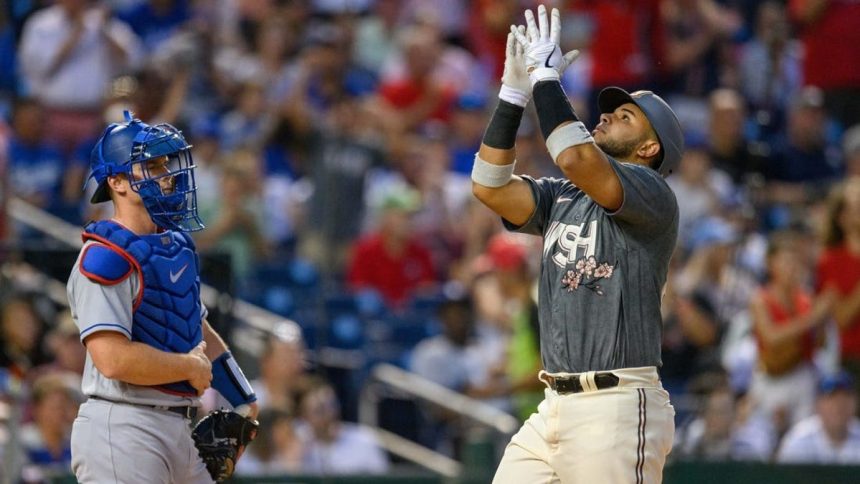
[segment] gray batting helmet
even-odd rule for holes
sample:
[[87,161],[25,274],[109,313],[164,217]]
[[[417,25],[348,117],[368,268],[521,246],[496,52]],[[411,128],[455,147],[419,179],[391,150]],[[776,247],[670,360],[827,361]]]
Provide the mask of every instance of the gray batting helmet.
[[607,113],[612,112],[624,103],[632,103],[638,106],[645,114],[652,126],[662,147],[661,154],[661,161],[657,171],[664,177],[668,176],[679,166],[684,148],[683,134],[678,119],[670,106],[659,96],[650,91],[643,90],[630,93],[618,87],[607,87],[600,92],[598,99],[598,105],[601,113]]

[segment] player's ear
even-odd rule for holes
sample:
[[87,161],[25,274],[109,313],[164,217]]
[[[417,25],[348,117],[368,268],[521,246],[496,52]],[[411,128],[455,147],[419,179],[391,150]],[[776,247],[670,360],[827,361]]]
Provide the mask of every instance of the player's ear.
[[637,154],[640,158],[650,160],[656,160],[660,152],[660,145],[657,141],[652,139],[648,139],[640,144],[637,150]]
[[108,185],[113,192],[119,193],[123,193],[127,190],[127,185],[123,183],[126,178],[122,175],[117,175],[113,176],[108,176],[107,181]]

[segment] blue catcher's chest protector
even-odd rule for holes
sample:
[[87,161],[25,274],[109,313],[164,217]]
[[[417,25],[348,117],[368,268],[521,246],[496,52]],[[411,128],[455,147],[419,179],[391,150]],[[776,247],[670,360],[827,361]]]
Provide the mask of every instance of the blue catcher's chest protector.
[[[157,234],[140,236],[112,221],[103,220],[87,224],[83,236],[84,240],[93,240],[107,245],[134,265],[140,279],[140,291],[135,301],[133,312],[132,341],[140,342],[167,352],[187,353],[202,341],[202,328],[199,271],[198,259],[192,239],[186,234],[176,231],[168,231]],[[195,390],[188,382],[180,382],[155,387],[168,393],[197,396]]]

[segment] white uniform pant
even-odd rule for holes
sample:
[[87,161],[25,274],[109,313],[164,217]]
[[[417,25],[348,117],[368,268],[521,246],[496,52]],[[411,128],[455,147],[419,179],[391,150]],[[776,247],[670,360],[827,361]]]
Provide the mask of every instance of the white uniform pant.
[[[620,379],[617,387],[595,391],[584,373],[581,380],[590,391],[561,395],[549,388],[545,390],[545,398],[509,443],[493,480],[493,484],[542,484],[553,483],[576,484],[622,484],[658,483],[662,481],[662,472],[666,457],[671,450],[674,436],[674,409],[669,400],[669,395],[662,387],[655,367],[642,367],[611,370]],[[553,377],[568,377],[572,374],[558,373]]]

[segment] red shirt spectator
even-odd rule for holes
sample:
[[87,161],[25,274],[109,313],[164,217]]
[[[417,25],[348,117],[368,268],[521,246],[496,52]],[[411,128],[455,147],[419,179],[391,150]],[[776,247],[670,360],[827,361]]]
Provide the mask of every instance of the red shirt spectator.
[[[860,287],[860,254],[851,250],[846,243],[838,246],[828,248],[822,253],[818,265],[818,282],[820,287],[825,288],[830,286],[836,288],[840,299],[851,299]],[[842,358],[860,361],[860,312],[856,312],[848,321],[840,322],[841,332],[840,337]]]
[[[778,375],[795,367],[801,362],[811,360],[815,342],[813,333],[809,331],[803,334],[778,344],[765,344],[759,331],[755,331],[760,354],[760,360],[769,374]],[[795,322],[796,318],[806,315],[812,309],[811,296],[803,289],[797,288],[791,296],[790,307],[785,306],[771,288],[765,287],[760,291],[759,296],[764,304],[772,324],[779,329]]]
[[625,86],[638,85],[646,81],[662,63],[664,44],[664,37],[661,21],[659,0],[608,0],[599,2],[576,0],[569,3],[568,10],[572,19],[591,31],[589,48],[594,60],[592,79],[592,86],[620,85]]
[[806,85],[814,85],[826,90],[831,88],[860,87],[860,65],[857,61],[857,47],[860,43],[860,3],[855,0],[791,0],[789,4],[791,17],[801,25],[800,36],[805,49],[803,75]]
[[835,188],[830,197],[826,225],[825,249],[819,258],[817,272],[817,282],[820,290],[836,290],[836,301],[832,315],[840,328],[841,355],[843,367],[854,375],[860,374],[860,177],[851,177]]
[[352,255],[347,274],[347,282],[352,289],[357,290],[369,288],[378,291],[390,307],[395,308],[400,307],[419,288],[430,286],[435,283],[435,275],[430,251],[413,237],[411,218],[419,203],[417,192],[410,191],[403,193],[391,193],[382,201],[380,225],[378,231],[358,240],[353,247]]

